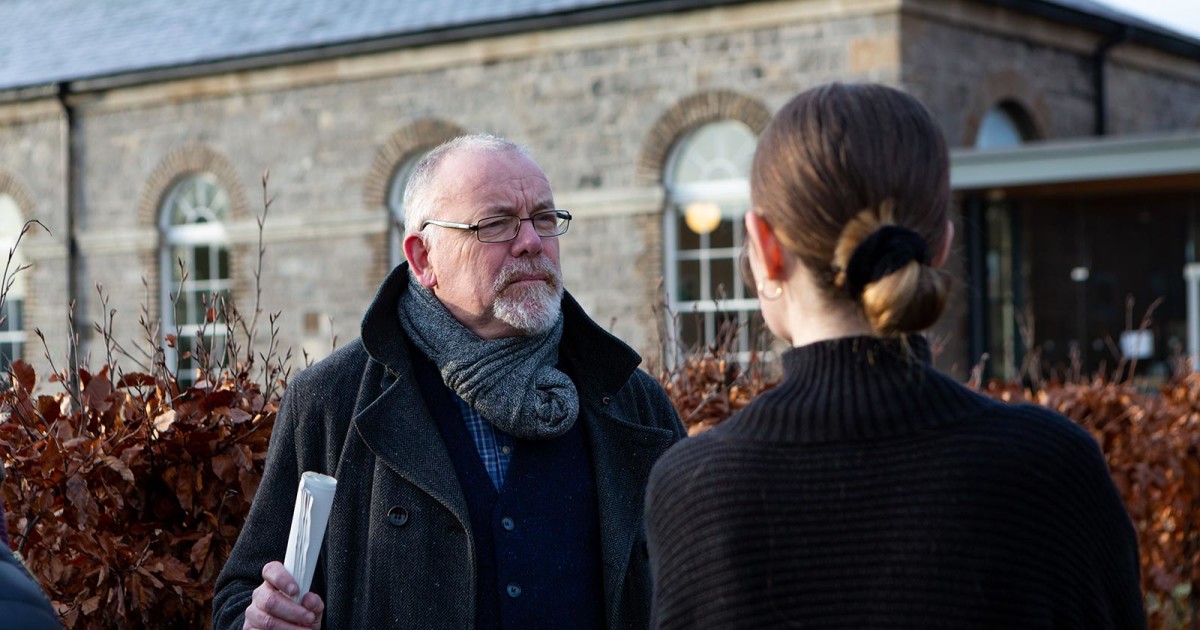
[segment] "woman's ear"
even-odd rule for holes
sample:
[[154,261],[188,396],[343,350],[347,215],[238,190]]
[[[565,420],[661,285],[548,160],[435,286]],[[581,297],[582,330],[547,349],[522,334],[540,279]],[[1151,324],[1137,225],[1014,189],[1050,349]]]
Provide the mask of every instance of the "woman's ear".
[[953,221],[949,219],[946,221],[945,236],[940,251],[934,257],[931,262],[931,266],[936,267],[941,267],[948,260],[952,245],[953,239],[955,235],[955,227]]
[[437,285],[436,275],[431,264],[428,247],[421,236],[417,234],[409,234],[404,238],[403,245],[405,256],[415,277],[427,288],[432,289]]
[[785,275],[785,261],[784,250],[769,224],[762,217],[752,210],[745,214],[745,223],[748,237],[753,245],[752,249],[759,254],[765,273],[765,279],[774,280],[782,279]]

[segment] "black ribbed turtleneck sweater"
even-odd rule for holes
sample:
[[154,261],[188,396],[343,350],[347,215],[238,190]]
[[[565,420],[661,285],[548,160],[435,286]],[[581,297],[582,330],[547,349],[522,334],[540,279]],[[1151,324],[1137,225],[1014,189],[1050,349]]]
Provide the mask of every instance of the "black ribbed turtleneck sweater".
[[843,338],[792,349],[783,354],[784,380],[717,428],[675,445],[654,467],[646,498],[648,543],[655,583],[655,626],[663,628],[1145,628],[1135,534],[1094,439],[1079,426],[1052,411],[1029,405],[1009,406],[978,395],[930,367],[925,340],[913,336],[909,345],[867,337]]

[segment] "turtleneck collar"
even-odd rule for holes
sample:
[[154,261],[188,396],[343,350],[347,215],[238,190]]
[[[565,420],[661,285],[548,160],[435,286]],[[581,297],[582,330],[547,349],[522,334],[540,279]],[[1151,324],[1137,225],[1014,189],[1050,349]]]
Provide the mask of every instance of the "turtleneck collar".
[[868,440],[906,435],[955,422],[990,402],[932,368],[929,345],[922,336],[912,335],[905,338],[884,339],[866,336],[839,338],[790,349],[781,356],[785,378],[778,384],[716,430],[754,439],[789,442],[814,443]]

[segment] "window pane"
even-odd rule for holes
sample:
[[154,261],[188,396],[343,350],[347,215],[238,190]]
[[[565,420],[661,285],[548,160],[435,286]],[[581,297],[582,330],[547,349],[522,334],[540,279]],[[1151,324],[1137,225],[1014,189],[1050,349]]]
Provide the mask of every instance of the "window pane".
[[226,356],[227,342],[227,336],[223,327],[219,327],[210,329],[203,339],[204,347],[209,354],[209,364],[211,368],[218,369],[228,365],[230,361],[230,357]]
[[230,203],[226,192],[214,182],[212,183],[213,191],[212,199],[209,206],[213,220],[222,221],[226,219],[228,214]]
[[680,261],[678,265],[678,274],[677,278],[678,292],[676,299],[679,301],[693,301],[701,299],[700,284],[700,261]]
[[0,344],[0,367],[6,369],[10,366],[12,361],[20,358],[21,344],[17,343],[6,342]]
[[755,135],[742,122],[727,120],[706,125],[695,131],[682,142],[674,159],[674,171],[670,180],[676,184],[703,182],[720,179],[745,179],[748,175],[756,144]]
[[223,279],[230,278],[229,263],[229,250],[224,247],[218,247],[217,250],[218,254],[217,277]]
[[735,297],[734,288],[734,281],[735,265],[733,259],[719,259],[711,261],[711,288],[710,297],[717,299],[732,299]]
[[188,320],[190,293],[177,290],[170,295],[174,303],[168,307],[171,314],[171,322],[181,324]]
[[738,338],[743,331],[741,329],[740,313],[736,311],[727,311],[714,314],[716,324],[715,327],[716,341],[717,341],[732,349],[736,350],[736,346],[731,343]]
[[700,248],[700,237],[687,226],[684,215],[683,208],[676,208],[676,228],[679,250],[694,250]]
[[679,331],[680,329],[679,341],[682,345],[682,349],[689,350],[696,347],[703,339],[703,314],[696,312],[679,313]]
[[205,321],[206,302],[208,301],[208,297],[205,291],[195,291],[190,293],[189,303],[190,307],[189,313],[185,323],[195,325],[197,325]]
[[187,177],[176,186],[168,197],[170,224],[181,225],[207,223],[224,220],[228,215],[229,197],[212,175],[200,174]]
[[979,150],[1013,148],[1021,145],[1023,141],[1022,135],[1015,121],[1001,106],[995,106],[985,114],[976,137],[975,146]]
[[188,247],[176,247],[172,249],[171,263],[173,268],[172,274],[177,284],[182,278],[182,273],[186,273],[189,280],[195,280],[196,276],[196,265],[194,259],[194,252],[192,248]]
[[710,247],[717,248],[729,248],[735,245],[734,237],[733,220],[724,216],[715,230],[710,234],[709,241]]
[[211,278],[212,269],[210,265],[210,248],[206,246],[202,245],[195,248],[193,258],[195,262],[195,266],[191,271],[193,279],[198,280],[206,280]]
[[19,325],[14,321],[13,314],[14,310],[12,300],[6,300],[4,307],[0,311],[0,332],[6,332],[15,330],[19,330]]

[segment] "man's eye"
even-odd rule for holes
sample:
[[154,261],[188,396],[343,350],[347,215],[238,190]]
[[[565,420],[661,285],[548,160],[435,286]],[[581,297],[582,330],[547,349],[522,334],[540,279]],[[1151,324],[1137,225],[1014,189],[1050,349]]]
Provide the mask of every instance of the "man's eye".
[[484,237],[504,235],[511,227],[511,222],[504,218],[488,220],[482,221],[478,224],[478,233]]

